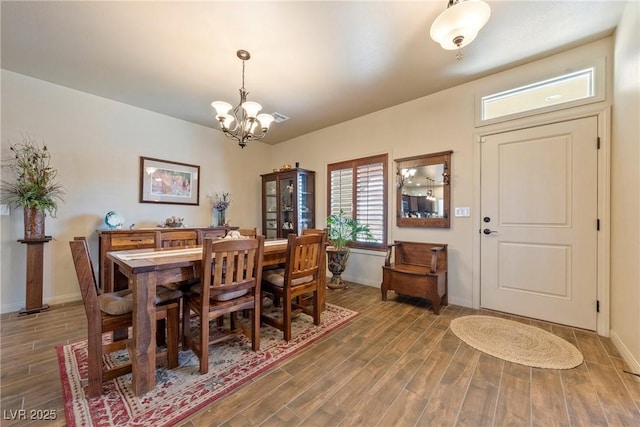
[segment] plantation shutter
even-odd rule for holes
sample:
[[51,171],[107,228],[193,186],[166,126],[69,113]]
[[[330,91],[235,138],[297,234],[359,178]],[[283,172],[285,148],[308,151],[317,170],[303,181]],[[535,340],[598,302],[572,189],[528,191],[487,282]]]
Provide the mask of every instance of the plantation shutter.
[[338,215],[341,209],[342,209],[347,217],[352,218],[353,216],[353,191],[354,187],[353,182],[353,168],[335,170],[330,172],[330,206],[329,213],[332,214]]
[[[382,162],[363,165],[357,167],[356,218],[360,223],[369,225],[371,233],[374,237],[376,241],[382,241],[385,234],[384,223],[384,166]],[[359,238],[358,241],[367,241]]]
[[380,155],[332,164],[328,165],[328,215],[338,215],[342,209],[346,217],[358,219],[359,224],[368,224],[375,241],[370,241],[360,237],[354,247],[381,249],[386,247],[387,224],[386,217],[386,175],[387,155]]

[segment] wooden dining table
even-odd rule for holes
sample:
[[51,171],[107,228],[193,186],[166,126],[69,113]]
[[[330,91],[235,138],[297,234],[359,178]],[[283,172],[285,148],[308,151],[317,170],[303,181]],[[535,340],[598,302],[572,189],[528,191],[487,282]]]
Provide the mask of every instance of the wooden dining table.
[[[111,261],[110,265],[112,282],[105,284],[105,292],[113,291],[116,275],[124,275],[127,279],[133,295],[133,325],[132,332],[133,348],[130,355],[132,366],[132,387],[135,395],[142,395],[155,388],[156,344],[155,301],[156,287],[164,284],[178,282],[194,278],[195,271],[199,271],[202,260],[202,246],[194,246],[181,248],[161,249],[141,249],[107,252],[107,258]],[[265,240],[263,260],[263,267],[278,265],[286,261],[287,240],[283,239]],[[321,283],[318,298],[322,311],[325,305],[325,269],[321,269]]]

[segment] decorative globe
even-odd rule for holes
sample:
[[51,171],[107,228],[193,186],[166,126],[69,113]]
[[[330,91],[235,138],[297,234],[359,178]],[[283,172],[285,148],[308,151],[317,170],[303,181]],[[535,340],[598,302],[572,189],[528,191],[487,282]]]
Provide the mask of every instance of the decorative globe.
[[105,216],[105,223],[109,229],[111,229],[122,228],[122,227],[124,223],[124,218],[120,214],[115,211],[109,211]]

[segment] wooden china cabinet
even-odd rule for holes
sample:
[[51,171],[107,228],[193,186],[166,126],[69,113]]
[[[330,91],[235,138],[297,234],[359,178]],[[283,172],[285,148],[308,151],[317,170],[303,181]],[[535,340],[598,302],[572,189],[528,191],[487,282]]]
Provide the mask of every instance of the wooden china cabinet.
[[285,238],[291,233],[301,234],[303,229],[315,228],[315,172],[298,168],[293,168],[262,175],[262,229],[266,238]]

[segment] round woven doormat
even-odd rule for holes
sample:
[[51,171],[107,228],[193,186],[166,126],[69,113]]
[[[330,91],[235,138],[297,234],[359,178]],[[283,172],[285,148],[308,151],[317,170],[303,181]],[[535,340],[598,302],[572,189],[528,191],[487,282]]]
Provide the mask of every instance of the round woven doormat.
[[575,346],[563,339],[539,328],[518,322],[490,316],[472,315],[453,319],[450,325],[452,332],[467,344],[481,351],[504,360],[528,366],[552,369],[569,369],[580,365],[583,361],[583,355]]

